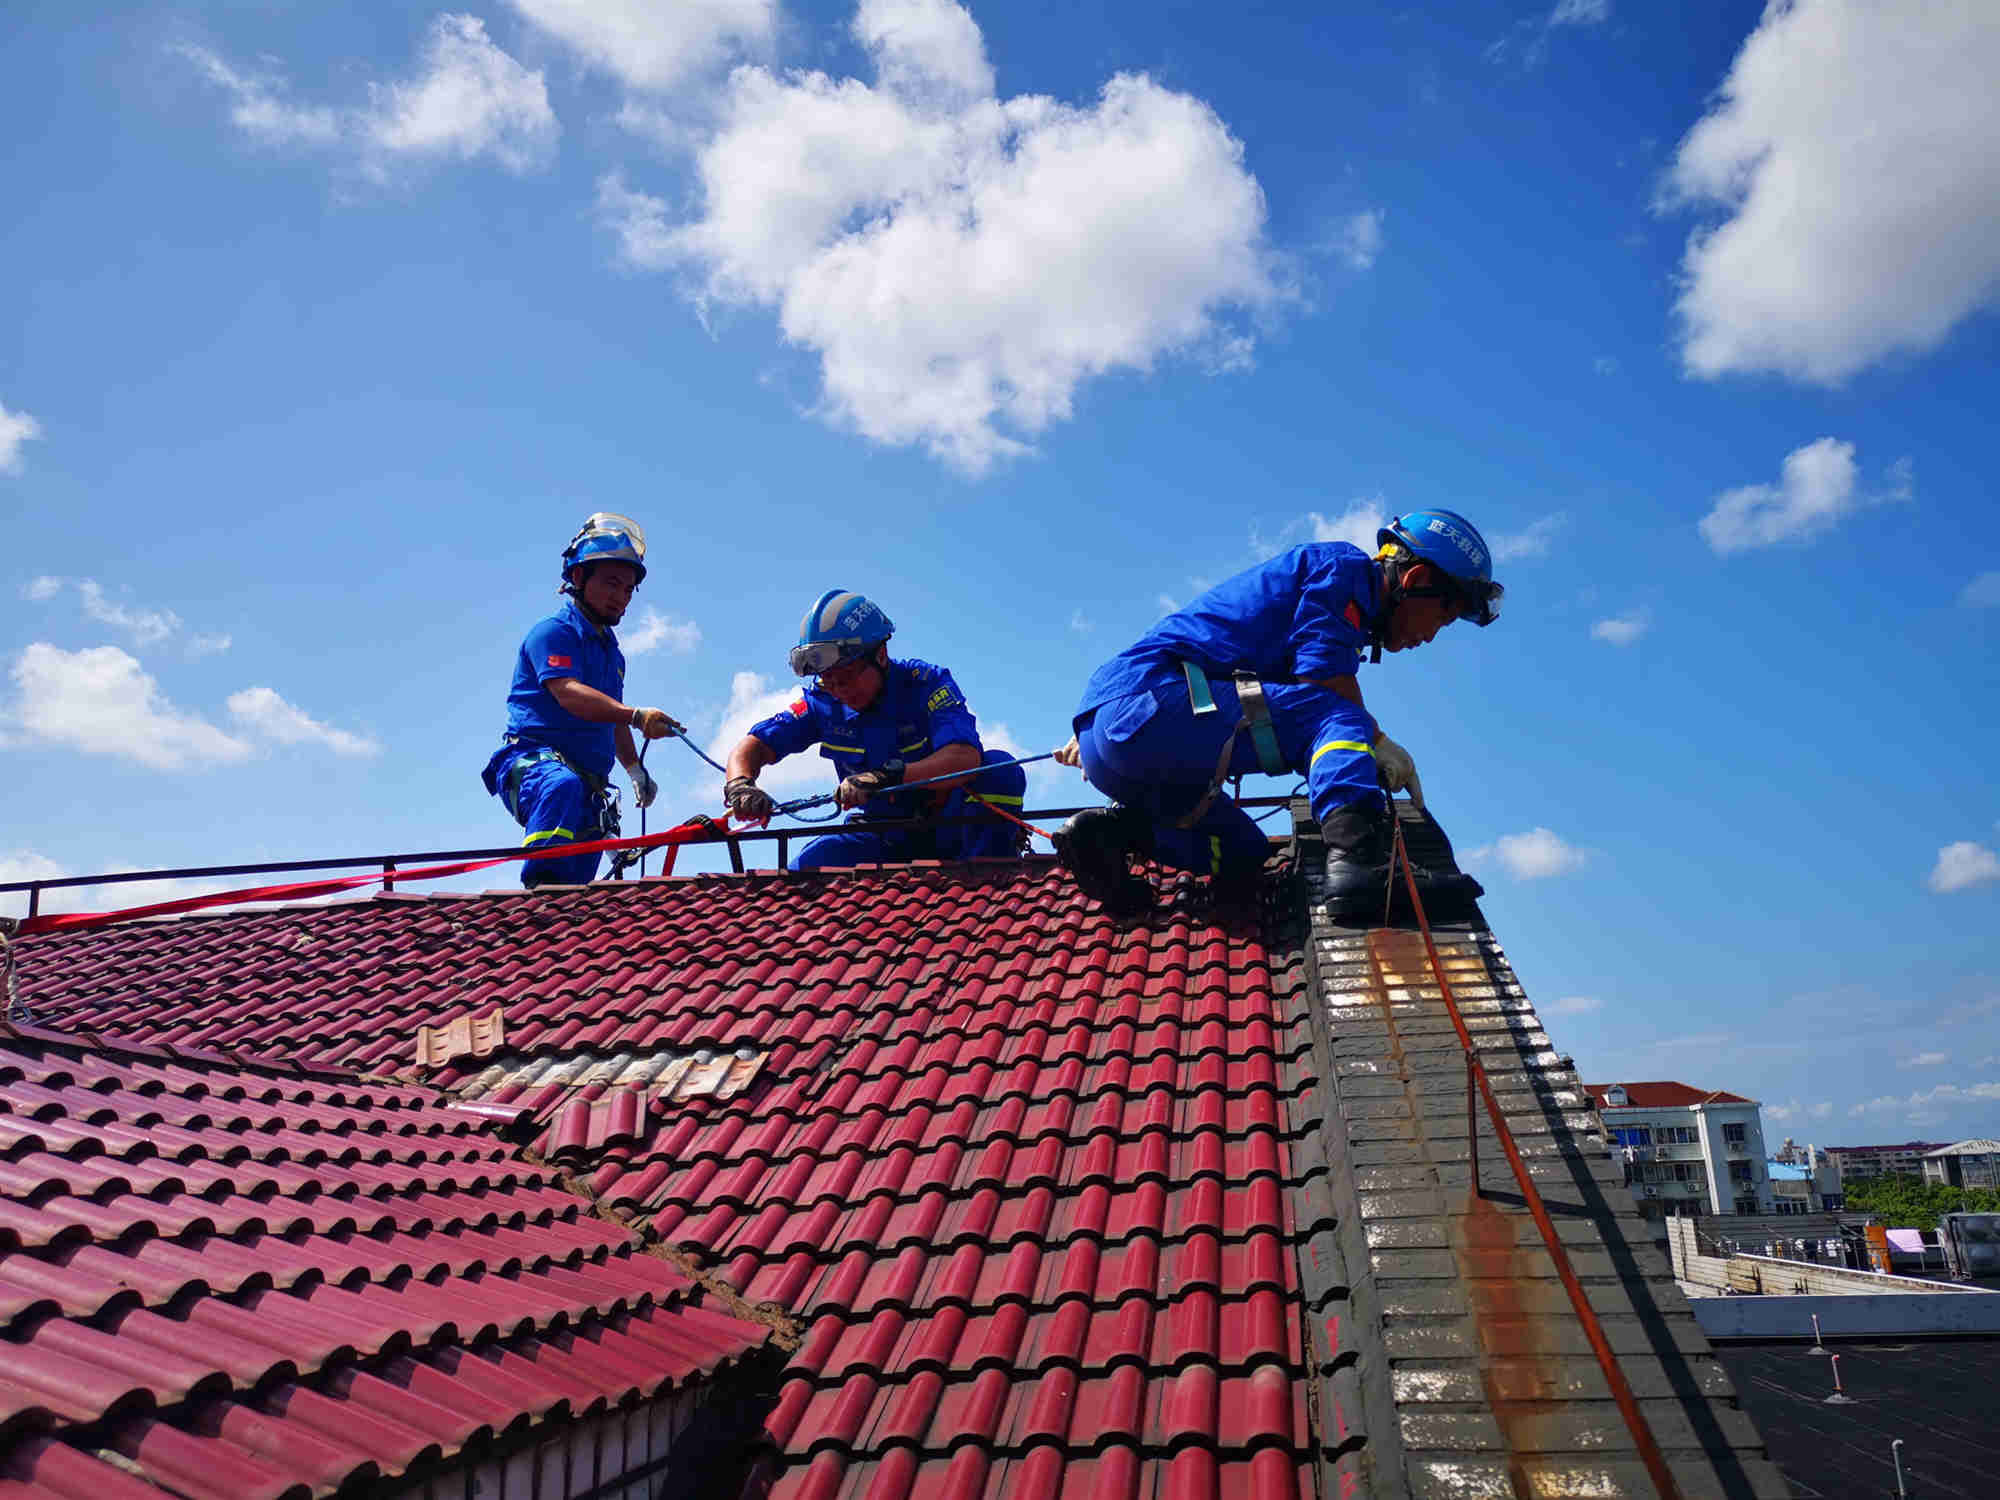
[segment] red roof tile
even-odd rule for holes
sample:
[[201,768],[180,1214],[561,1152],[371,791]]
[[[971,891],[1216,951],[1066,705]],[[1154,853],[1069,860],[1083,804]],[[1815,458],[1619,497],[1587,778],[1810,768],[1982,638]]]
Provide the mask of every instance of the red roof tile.
[[0,1493],[119,1495],[127,1488],[117,1471],[50,1440],[81,1429],[190,1496],[306,1495],[445,1455],[542,1417],[659,1394],[716,1369],[765,1342],[766,1328],[689,1305],[693,1282],[559,1184],[556,1170],[529,1160],[482,1112],[451,1107],[435,1092],[334,1071],[276,1070],[133,1052],[83,1034],[0,1026],[0,1331],[10,1342],[0,1385]]
[[1606,1107],[1604,1097],[1608,1089],[1621,1086],[1628,1094],[1628,1104],[1621,1107],[1686,1107],[1710,1103],[1729,1104],[1751,1104],[1755,1101],[1722,1090],[1703,1090],[1675,1081],[1648,1081],[1624,1083],[1584,1084],[1583,1088],[1600,1108]]
[[[1120,929],[1089,908],[1047,861],[911,868],[824,877],[703,877],[474,898],[391,899],[34,937],[17,945],[24,994],[42,1014],[164,1048],[297,1045],[308,1062],[405,1068],[416,1029],[501,1009],[507,1045],[490,1058],[457,1058],[425,1076],[463,1100],[521,1110],[547,1157],[570,1163],[604,1209],[632,1216],[713,1283],[791,1315],[803,1337],[780,1378],[762,1475],[790,1495],[1311,1494],[1322,1445],[1305,1398],[1313,1370],[1299,1285],[1300,1142],[1317,1124],[1301,938],[1288,915],[1216,926],[1181,893],[1147,925]],[[331,1299],[321,1337],[372,1350],[377,1361],[436,1363],[425,1340],[465,1336],[464,1313],[441,1300],[399,1305],[394,1279],[361,1265],[347,1278],[266,1259]],[[287,1165],[362,1173],[434,1137],[400,1135],[402,1103],[371,1130],[265,1119],[240,1170],[270,1174]],[[496,1205],[454,1230],[457,1241],[597,1221],[555,1212],[544,1177],[469,1190],[442,1184],[402,1199],[327,1189],[348,1214],[379,1204],[434,1223],[459,1202]],[[659,1264],[563,1246],[556,1273],[509,1269],[507,1296],[481,1294],[482,1307],[547,1328],[613,1289],[592,1282],[610,1265]],[[745,1066],[736,1087],[695,1098],[662,1096],[647,1079],[661,1057]],[[297,1089],[228,1099],[237,1109],[307,1104]],[[442,1140],[478,1124],[434,1107],[426,1128]],[[151,1164],[135,1142],[105,1141],[101,1153]],[[22,1228],[46,1238],[70,1222],[59,1215]]]

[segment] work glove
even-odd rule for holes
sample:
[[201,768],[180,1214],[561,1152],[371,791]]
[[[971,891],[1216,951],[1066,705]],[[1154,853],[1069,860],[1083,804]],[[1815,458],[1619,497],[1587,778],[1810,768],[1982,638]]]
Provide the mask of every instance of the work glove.
[[1058,764],[1075,768],[1081,768],[1080,744],[1077,737],[1073,734],[1066,744],[1053,751],[1053,757]]
[[658,783],[642,764],[635,762],[625,768],[632,787],[635,806],[642,810],[649,808],[657,796]]
[[685,726],[658,708],[645,707],[631,709],[630,726],[649,740],[685,734]]
[[725,785],[725,802],[732,814],[746,823],[760,824],[768,821],[778,811],[774,800],[748,776],[738,776],[728,780]]
[[835,800],[838,806],[851,809],[863,806],[874,794],[902,784],[905,776],[905,763],[898,759],[892,759],[879,767],[854,774],[842,780],[836,789]]
[[1420,811],[1424,806],[1422,787],[1414,761],[1409,752],[1385,734],[1379,733],[1373,745],[1380,780],[1391,794],[1407,790],[1412,804]]

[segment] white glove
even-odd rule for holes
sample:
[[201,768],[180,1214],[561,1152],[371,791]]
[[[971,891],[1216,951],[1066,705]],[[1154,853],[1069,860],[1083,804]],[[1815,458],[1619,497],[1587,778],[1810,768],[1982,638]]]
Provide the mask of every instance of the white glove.
[[631,783],[635,804],[640,810],[648,809],[658,795],[658,783],[642,764],[636,762],[625,768]]
[[1414,761],[1407,750],[1383,733],[1379,733],[1373,746],[1379,774],[1384,785],[1390,793],[1408,790],[1411,803],[1420,811],[1424,806],[1422,787]]

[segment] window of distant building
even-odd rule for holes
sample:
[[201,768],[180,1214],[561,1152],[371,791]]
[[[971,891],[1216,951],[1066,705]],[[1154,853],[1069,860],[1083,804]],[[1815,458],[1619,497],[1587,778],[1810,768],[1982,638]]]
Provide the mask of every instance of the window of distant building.
[[1751,1165],[1747,1162],[1731,1162],[1729,1166],[1729,1174],[1732,1181],[1739,1182],[1750,1182],[1754,1180]]
[[1612,1134],[1617,1144],[1630,1146],[1651,1145],[1653,1138],[1652,1130],[1648,1127],[1614,1127]]
[[1725,1123],[1723,1127],[1723,1134],[1725,1142],[1732,1145],[1743,1145],[1746,1141],[1746,1124],[1739,1122],[1734,1123]]
[[1656,1139],[1662,1144],[1696,1144],[1699,1139],[1698,1131],[1692,1126],[1663,1126],[1657,1128]]
[[1739,1197],[1735,1200],[1735,1213],[1748,1215],[1756,1214],[1758,1210],[1757,1199],[1753,1196]]

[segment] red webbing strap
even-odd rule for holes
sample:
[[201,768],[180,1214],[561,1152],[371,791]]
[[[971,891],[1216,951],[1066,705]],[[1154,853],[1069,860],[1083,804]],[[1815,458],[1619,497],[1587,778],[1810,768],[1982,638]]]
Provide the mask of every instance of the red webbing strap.
[[[1566,1253],[1541,1196],[1507,1124],[1461,1016],[1433,940],[1405,846],[1400,819],[1393,816],[1396,863],[1400,864],[1430,963],[1446,1007],[1515,1178],[1627,1426],[1661,1500],[1682,1500],[1678,1486]],[[1475,1196],[1481,1191],[1476,1176],[1471,1186]]]
[[[210,893],[106,912],[39,915],[22,921],[16,930],[19,937],[45,931],[89,929],[144,917],[167,915],[244,902],[300,900],[350,890],[386,879],[384,871],[363,874]],[[666,846],[669,850],[664,873],[671,874],[680,844],[709,841],[717,836],[715,820],[696,818],[661,833],[628,839],[613,839],[555,845],[504,856],[394,871],[391,877],[397,885],[414,880],[449,878],[521,859],[564,857],[576,854]]]

